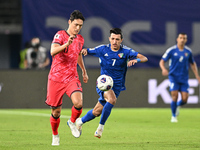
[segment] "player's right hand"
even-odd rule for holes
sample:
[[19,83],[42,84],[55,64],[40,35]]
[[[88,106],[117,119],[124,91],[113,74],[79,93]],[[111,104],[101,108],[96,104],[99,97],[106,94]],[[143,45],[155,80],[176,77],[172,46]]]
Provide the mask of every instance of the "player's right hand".
[[68,46],[74,41],[72,40],[76,37],[74,35],[70,35],[70,38],[69,36],[67,44]]
[[163,76],[167,76],[168,74],[168,70],[164,69],[163,71],[162,69],[162,74]]
[[87,49],[82,49],[81,52],[85,57],[87,54]]
[[87,83],[89,78],[87,74],[88,73],[84,73],[82,74],[83,78],[83,82],[86,83]]

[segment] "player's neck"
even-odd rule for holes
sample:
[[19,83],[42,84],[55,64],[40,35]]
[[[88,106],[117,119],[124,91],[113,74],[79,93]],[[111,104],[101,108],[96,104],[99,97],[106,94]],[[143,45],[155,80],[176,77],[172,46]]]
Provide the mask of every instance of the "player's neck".
[[178,50],[183,50],[185,45],[178,45],[176,46],[180,49]]
[[119,48],[118,50],[114,49],[111,48],[111,50],[115,52],[119,51]]
[[67,34],[71,35],[69,36],[73,35],[71,36],[76,36],[76,33],[75,35],[71,33],[69,29],[67,31],[66,29]]
[[120,47],[118,48],[113,48],[111,45],[110,49],[111,47],[111,50],[116,52],[119,51]]

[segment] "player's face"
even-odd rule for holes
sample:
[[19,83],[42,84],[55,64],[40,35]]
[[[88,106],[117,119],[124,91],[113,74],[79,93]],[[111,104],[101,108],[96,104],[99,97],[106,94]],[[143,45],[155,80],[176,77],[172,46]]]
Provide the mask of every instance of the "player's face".
[[72,34],[73,35],[77,35],[80,31],[83,25],[83,20],[79,19],[76,19],[72,21],[70,19],[68,23],[70,24],[69,25],[68,31],[70,35]]
[[184,46],[187,41],[187,35],[179,34],[179,35],[177,39],[177,45]]
[[115,51],[119,50],[120,48],[120,44],[121,44],[123,40],[121,39],[121,35],[119,34],[110,33],[112,34],[110,35],[109,40],[111,45],[111,49]]

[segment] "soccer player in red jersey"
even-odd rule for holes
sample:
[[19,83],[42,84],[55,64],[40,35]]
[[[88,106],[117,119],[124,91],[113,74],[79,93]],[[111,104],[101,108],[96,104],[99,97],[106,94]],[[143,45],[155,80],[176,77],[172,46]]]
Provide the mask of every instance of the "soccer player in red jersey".
[[82,57],[81,51],[84,43],[84,40],[82,36],[78,34],[82,27],[83,23],[85,19],[80,11],[76,10],[71,13],[70,18],[68,22],[69,26],[67,30],[61,30],[56,33],[52,42],[51,49],[51,53],[53,61],[52,62],[51,69],[48,76],[47,95],[46,104],[50,106],[52,111],[51,112],[50,122],[53,134],[52,145],[59,145],[59,139],[58,128],[60,123],[60,119],[62,100],[65,92],[71,99],[73,104],[71,111],[72,113],[70,118],[67,123],[71,130],[73,136],[78,138],[81,134],[79,130],[76,128],[75,123],[76,119],[81,115],[82,111],[83,98],[82,97],[82,89],[77,70],[77,62],[80,67],[82,71],[83,81],[86,84],[88,80],[88,76],[84,64]]

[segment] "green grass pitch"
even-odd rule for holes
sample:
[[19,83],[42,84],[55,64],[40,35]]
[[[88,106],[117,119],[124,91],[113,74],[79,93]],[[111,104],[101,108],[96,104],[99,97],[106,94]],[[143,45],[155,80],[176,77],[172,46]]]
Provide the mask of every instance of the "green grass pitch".
[[[62,109],[62,115],[59,129],[60,139],[60,146],[51,146],[52,134],[49,121],[50,109],[0,109],[0,150],[53,150],[57,149],[62,150],[105,150],[191,150],[200,150],[200,109],[196,108],[197,109],[182,108],[180,111],[180,115],[178,118],[179,123],[170,123],[171,113],[169,108],[162,109],[144,108],[122,108],[114,108],[105,126],[101,140],[93,136],[98,124],[100,117],[97,118],[83,125],[83,130],[80,138],[75,138],[73,137],[69,128],[66,123],[71,113],[71,109]],[[82,117],[85,113],[90,109],[83,109]]]

